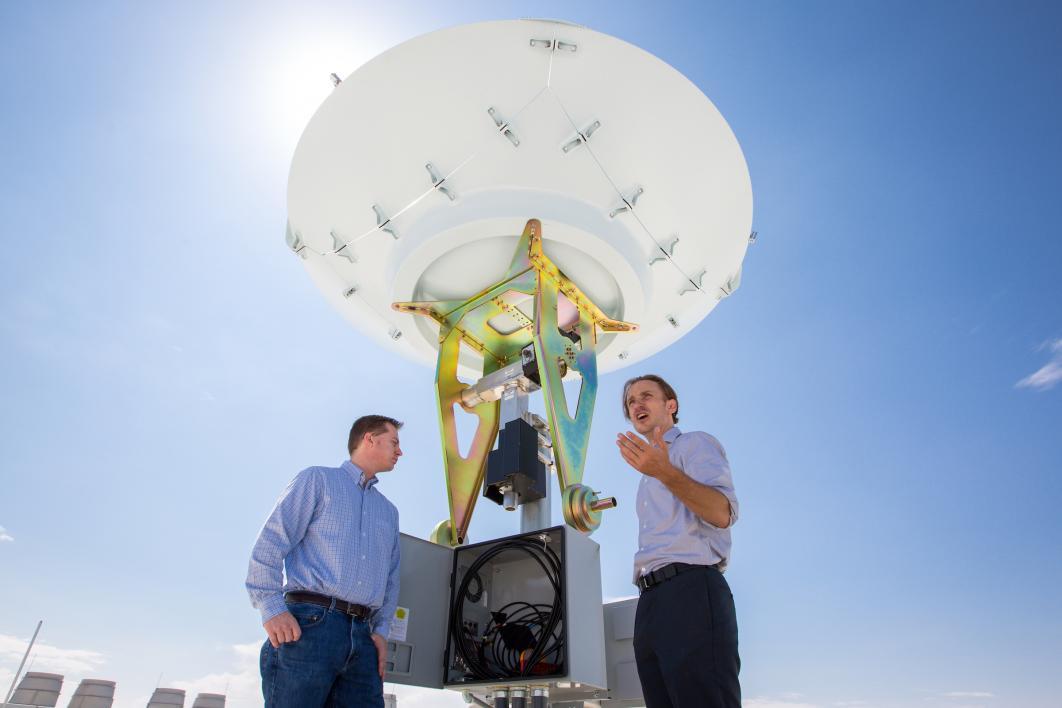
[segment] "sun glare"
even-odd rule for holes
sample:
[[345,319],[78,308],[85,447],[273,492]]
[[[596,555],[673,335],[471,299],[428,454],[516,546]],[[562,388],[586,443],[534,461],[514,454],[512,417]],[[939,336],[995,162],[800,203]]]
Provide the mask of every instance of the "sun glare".
[[368,39],[351,35],[342,35],[330,30],[316,32],[304,31],[277,43],[277,48],[263,74],[262,88],[266,93],[261,104],[267,107],[263,122],[270,146],[283,151],[285,157],[290,158],[303,131],[318,108],[334,89],[332,74],[344,79],[365,63],[395,43],[392,39],[378,36]]

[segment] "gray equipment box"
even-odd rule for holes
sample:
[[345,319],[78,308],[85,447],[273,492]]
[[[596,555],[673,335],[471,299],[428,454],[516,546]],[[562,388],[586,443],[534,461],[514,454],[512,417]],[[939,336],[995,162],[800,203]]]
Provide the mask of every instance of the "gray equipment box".
[[[578,685],[600,691],[603,699],[607,684],[604,617],[602,609],[599,546],[590,538],[567,526],[562,526],[451,549],[403,534],[400,539],[402,556],[399,612],[405,615],[404,637],[401,622],[391,629],[386,681],[423,687],[482,690],[491,686],[537,683]],[[502,641],[498,613],[507,608],[508,625],[523,624],[508,634],[507,643],[522,647],[520,634],[545,632],[536,622],[547,617],[555,602],[548,561],[545,568],[529,553],[518,548],[530,544],[552,551],[557,560],[560,597],[555,599],[562,613],[552,630],[552,644],[561,647],[550,656],[539,656],[534,668],[538,673],[504,677],[504,673],[475,674],[454,644],[453,619],[455,590],[461,587],[468,570],[486,556],[491,556],[478,567],[478,579],[469,580],[458,609],[463,613],[464,625],[454,631],[463,632],[467,642],[465,656],[479,656],[466,650],[484,647],[487,652]],[[539,607],[539,615],[520,614],[520,603]],[[523,658],[530,660],[534,652],[528,652]]]

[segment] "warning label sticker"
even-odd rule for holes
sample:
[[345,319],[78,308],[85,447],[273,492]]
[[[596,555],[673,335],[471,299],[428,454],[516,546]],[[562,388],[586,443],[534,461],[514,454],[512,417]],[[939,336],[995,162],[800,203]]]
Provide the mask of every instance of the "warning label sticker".
[[394,614],[389,635],[389,639],[400,641],[406,641],[410,611],[408,608],[401,607],[397,607]]

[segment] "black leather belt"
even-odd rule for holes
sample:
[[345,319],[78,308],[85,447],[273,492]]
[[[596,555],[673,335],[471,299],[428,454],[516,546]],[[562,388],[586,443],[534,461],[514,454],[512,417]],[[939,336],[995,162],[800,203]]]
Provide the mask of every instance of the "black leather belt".
[[643,591],[647,590],[666,581],[671,579],[688,570],[700,568],[717,568],[718,564],[710,566],[681,563],[676,562],[666,565],[661,568],[641,576],[638,580],[637,585]]
[[297,603],[308,603],[334,609],[362,620],[368,620],[372,615],[374,611],[366,606],[348,602],[320,594],[304,591],[291,591],[286,593],[284,597],[286,602]]

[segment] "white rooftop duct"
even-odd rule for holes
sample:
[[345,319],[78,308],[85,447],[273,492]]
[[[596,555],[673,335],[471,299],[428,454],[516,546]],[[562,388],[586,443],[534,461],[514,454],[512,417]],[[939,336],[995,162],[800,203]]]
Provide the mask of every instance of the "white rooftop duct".
[[191,708],[225,708],[226,698],[224,694],[206,693],[198,693]]
[[146,708],[173,708],[173,706],[183,707],[185,698],[185,691],[182,689],[168,688],[156,688]]
[[83,679],[78,686],[68,705],[68,708],[110,708],[113,704],[117,684],[113,681],[97,679]]
[[59,695],[64,679],[63,675],[50,673],[34,672],[27,672],[21,680],[11,698],[9,705],[16,706],[30,706],[42,708],[52,708],[57,705]]

